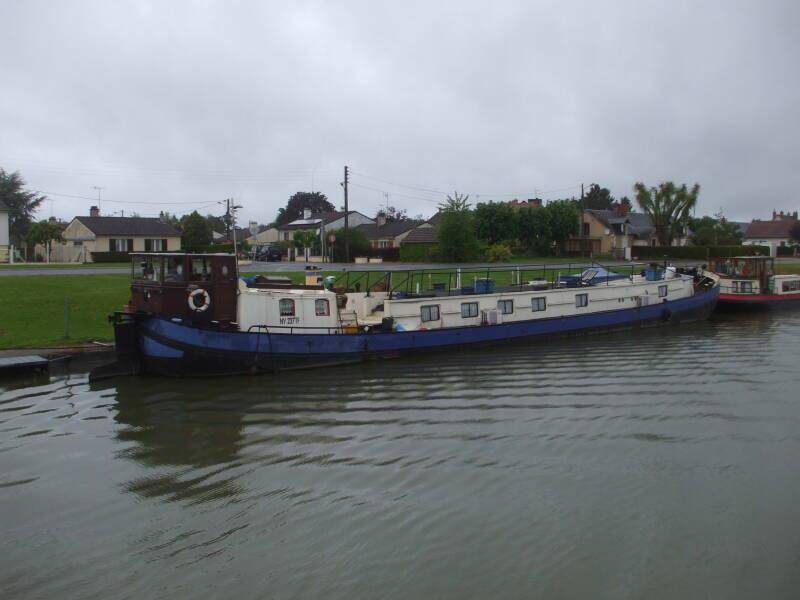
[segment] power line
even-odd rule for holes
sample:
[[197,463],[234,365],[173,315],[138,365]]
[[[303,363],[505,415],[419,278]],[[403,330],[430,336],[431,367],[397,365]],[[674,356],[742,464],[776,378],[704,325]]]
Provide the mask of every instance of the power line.
[[[157,202],[143,201],[127,201],[104,199],[101,202],[108,203],[144,205],[198,205],[198,201],[186,202],[173,202],[161,201]],[[45,191],[43,190],[33,190],[34,193],[78,199],[97,201],[97,198],[84,196]],[[204,204],[213,203],[218,203],[221,201],[200,201]]]

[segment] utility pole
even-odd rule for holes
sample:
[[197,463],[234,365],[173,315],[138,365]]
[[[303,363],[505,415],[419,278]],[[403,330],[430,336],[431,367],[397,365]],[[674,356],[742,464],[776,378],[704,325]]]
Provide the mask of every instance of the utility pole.
[[581,210],[580,233],[580,239],[581,237],[580,245],[581,255],[583,255],[586,250],[585,247],[586,245],[584,237],[584,230],[585,208],[585,204],[584,185],[585,184],[581,183]]
[[226,216],[225,220],[226,228],[226,237],[230,240],[230,226],[231,200],[229,197],[226,201]]
[[344,207],[345,211],[344,222],[345,262],[349,262],[350,257],[349,250],[349,215],[348,194],[349,170],[346,165],[344,168],[344,180],[343,184],[344,192]]

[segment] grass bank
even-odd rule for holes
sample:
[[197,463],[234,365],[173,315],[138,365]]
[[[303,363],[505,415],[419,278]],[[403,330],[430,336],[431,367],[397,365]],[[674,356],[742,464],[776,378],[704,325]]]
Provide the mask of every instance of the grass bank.
[[126,262],[122,263],[116,263],[101,262],[97,263],[24,263],[6,264],[0,265],[0,269],[49,269],[72,268],[86,268],[109,267],[123,268],[126,267],[130,268],[130,263]]

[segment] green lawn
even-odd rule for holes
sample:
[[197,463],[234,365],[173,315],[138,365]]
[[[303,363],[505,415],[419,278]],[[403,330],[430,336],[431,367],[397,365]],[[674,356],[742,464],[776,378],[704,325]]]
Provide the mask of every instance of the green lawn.
[[122,263],[116,263],[100,262],[98,263],[49,263],[24,263],[6,264],[0,265],[0,269],[47,269],[70,268],[84,268],[107,267],[130,267],[130,263],[126,262]]
[[[88,342],[93,340],[108,341],[113,339],[113,329],[106,319],[110,313],[121,308],[130,299],[129,286],[130,277],[125,274],[103,275],[68,275],[9,277],[0,277],[0,349],[62,345]],[[64,299],[70,299],[70,335],[68,339],[64,338]]]

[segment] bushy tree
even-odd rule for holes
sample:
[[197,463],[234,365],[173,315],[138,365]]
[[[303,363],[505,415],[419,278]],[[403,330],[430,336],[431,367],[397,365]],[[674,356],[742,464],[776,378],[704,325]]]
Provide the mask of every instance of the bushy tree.
[[302,218],[304,209],[308,209],[314,212],[331,212],[335,211],[334,205],[330,203],[325,195],[320,192],[298,192],[290,197],[285,208],[280,208],[274,224],[276,226],[283,225]]
[[492,245],[496,244],[502,241],[515,239],[517,233],[515,225],[515,211],[506,203],[487,202],[489,203],[477,203],[474,213],[478,238]]
[[305,260],[308,260],[308,250],[312,248],[317,242],[318,236],[315,230],[311,229],[307,230],[299,230],[294,232],[293,239],[299,248],[304,249],[304,256]]
[[4,203],[9,208],[9,232],[11,244],[20,245],[31,226],[33,222],[33,216],[43,201],[46,200],[46,196],[23,190],[26,183],[18,172],[8,173],[0,168],[0,203]]
[[[357,227],[349,227],[348,232],[350,255],[351,257],[365,255],[370,250],[370,242],[365,232]],[[335,235],[335,240],[330,249],[334,262],[343,262],[345,259],[345,235],[344,228],[340,229],[326,232],[326,238],[332,234]]]
[[24,241],[30,246],[34,246],[38,244],[42,244],[46,247],[48,255],[52,252],[52,241],[63,241],[62,234],[64,228],[62,224],[45,220],[32,225],[24,237]]
[[792,226],[789,231],[790,237],[796,244],[800,244],[800,221],[796,221]]
[[574,203],[566,200],[555,201],[549,202],[545,208],[550,231],[550,237],[556,244],[559,249],[563,248],[564,241],[571,236],[578,234],[580,229],[580,214]]
[[699,184],[695,184],[690,190],[685,183],[677,187],[673,182],[663,182],[657,187],[648,188],[642,183],[637,183],[633,186],[636,193],[636,200],[643,212],[649,216],[657,237],[660,246],[670,246],[688,220],[692,210],[696,206],[700,188]]
[[375,219],[376,221],[379,217],[383,217],[387,223],[409,221],[410,219],[407,214],[406,208],[398,210],[395,206],[388,206],[377,211]]
[[441,207],[441,218],[437,227],[437,235],[439,242],[439,255],[441,260],[456,262],[471,262],[478,259],[480,250],[476,233],[476,225],[473,212],[469,207],[468,196],[454,192],[453,196],[448,196],[446,201]]
[[614,199],[609,190],[601,187],[598,184],[594,183],[589,186],[589,190],[585,194],[581,204],[582,204],[581,208],[601,210],[611,210]]
[[537,206],[527,206],[519,209],[516,213],[516,236],[525,247],[529,249],[535,249],[540,252],[545,248],[549,246],[551,235],[549,220],[549,213],[545,207]]
[[196,211],[185,217],[183,224],[183,229],[181,237],[181,242],[183,249],[190,251],[199,251],[204,247],[210,244],[212,240],[212,232],[207,220]]

